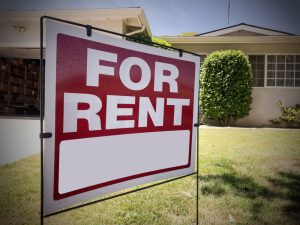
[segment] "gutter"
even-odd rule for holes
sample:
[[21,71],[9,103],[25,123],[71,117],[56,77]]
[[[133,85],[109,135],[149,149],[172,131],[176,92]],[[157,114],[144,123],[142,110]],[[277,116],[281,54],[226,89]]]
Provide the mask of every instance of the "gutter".
[[141,29],[131,32],[124,34],[128,36],[133,36],[133,35],[141,33],[145,31],[146,27],[145,23],[144,25],[140,17],[139,15],[138,18],[140,22],[142,25]]

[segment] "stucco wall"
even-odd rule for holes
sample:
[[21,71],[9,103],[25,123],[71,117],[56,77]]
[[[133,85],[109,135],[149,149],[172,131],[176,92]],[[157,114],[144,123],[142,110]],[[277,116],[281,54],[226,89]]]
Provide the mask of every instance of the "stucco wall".
[[36,153],[40,152],[40,138],[39,140],[40,124],[39,119],[25,118],[0,118],[0,165],[12,162]]
[[[269,126],[273,125],[268,120],[278,118],[280,114],[280,110],[277,104],[279,100],[283,101],[285,105],[289,106],[293,106],[296,104],[300,104],[300,88],[298,87],[291,88],[281,87],[273,87],[271,88],[265,87],[261,88],[253,88],[253,98],[252,109],[249,116],[238,121],[237,121],[235,125],[242,126]],[[216,43],[212,43],[194,44],[185,43],[183,44],[173,44],[172,46],[201,54],[205,53],[208,54],[212,52],[217,50],[236,49],[241,50],[247,54],[251,53],[260,54],[258,53],[266,54],[270,53],[279,54],[300,54],[300,45],[293,43],[224,43],[220,44]],[[211,120],[210,123],[215,124]]]
[[[12,162],[39,152],[40,148],[39,131],[39,119],[19,118],[20,119],[13,118],[0,118],[0,165]],[[13,57],[35,58],[39,58],[39,51],[31,51],[29,55],[27,48],[39,48],[39,23],[31,21],[29,22],[18,22],[16,25],[25,27],[25,32],[20,32],[13,30],[11,24],[4,22],[0,22],[0,56]],[[124,31],[124,25],[122,19],[118,20],[92,21],[81,21],[79,23],[88,24],[105,29],[121,33]],[[12,49],[19,49],[18,51],[12,52]]]
[[254,88],[252,94],[253,98],[252,109],[250,112],[250,115],[236,122],[236,125],[247,126],[268,126],[272,125],[268,120],[273,119],[280,117],[280,110],[277,104],[280,99],[287,106],[293,106],[296,104],[300,104],[300,88]]
[[[40,148],[39,131],[39,119],[19,118],[0,118],[0,165],[12,162],[39,152]],[[40,27],[38,20],[33,21],[29,19],[28,21],[0,22],[0,56],[5,57],[37,58],[39,57]],[[104,29],[120,33],[124,33],[126,28],[122,19],[107,19],[103,20],[86,20],[75,21],[83,24],[87,24]],[[13,29],[13,25],[18,27],[22,26],[25,27],[25,31],[21,32]],[[121,38],[119,35],[115,37]],[[105,33],[107,35],[111,35],[106,33]]]

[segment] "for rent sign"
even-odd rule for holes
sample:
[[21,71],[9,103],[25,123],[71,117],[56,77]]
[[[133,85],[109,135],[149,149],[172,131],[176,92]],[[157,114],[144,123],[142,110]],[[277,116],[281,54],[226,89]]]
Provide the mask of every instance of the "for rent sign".
[[46,52],[45,126],[45,131],[54,133],[53,138],[45,140],[44,195],[44,210],[47,214],[76,203],[137,185],[194,172],[194,165],[196,138],[196,128],[192,125],[197,122],[198,86],[199,58],[185,53],[180,57],[178,53],[150,47],[103,35],[94,31],[91,37],[87,37],[83,28],[51,21],[47,21]]

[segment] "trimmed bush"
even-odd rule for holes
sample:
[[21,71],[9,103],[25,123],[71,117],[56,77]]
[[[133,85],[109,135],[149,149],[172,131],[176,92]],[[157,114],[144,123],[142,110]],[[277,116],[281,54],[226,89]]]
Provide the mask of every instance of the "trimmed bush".
[[240,118],[242,118],[248,115],[250,110],[250,106],[252,102],[252,87],[253,81],[251,67],[247,58],[241,51],[233,50],[227,50],[225,51],[217,51],[212,53],[207,57],[202,65],[200,76],[200,84],[201,88],[200,95],[200,104],[202,112],[204,118],[220,121],[224,125],[228,125]]
[[281,113],[281,114],[278,119],[274,119],[269,121],[276,125],[282,124],[288,127],[299,127],[300,125],[300,105],[298,104],[297,104],[293,107],[288,107],[281,101],[279,101],[277,105],[279,106]]

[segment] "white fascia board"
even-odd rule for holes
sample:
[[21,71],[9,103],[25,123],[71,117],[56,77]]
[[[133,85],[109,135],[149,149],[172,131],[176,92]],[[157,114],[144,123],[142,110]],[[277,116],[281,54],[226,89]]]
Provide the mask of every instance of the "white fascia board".
[[163,38],[172,44],[212,44],[233,43],[269,43],[299,43],[300,45],[300,36],[247,36],[242,37],[238,36],[230,37],[231,36],[211,37],[198,36],[192,37],[171,37],[165,36],[161,38]]

